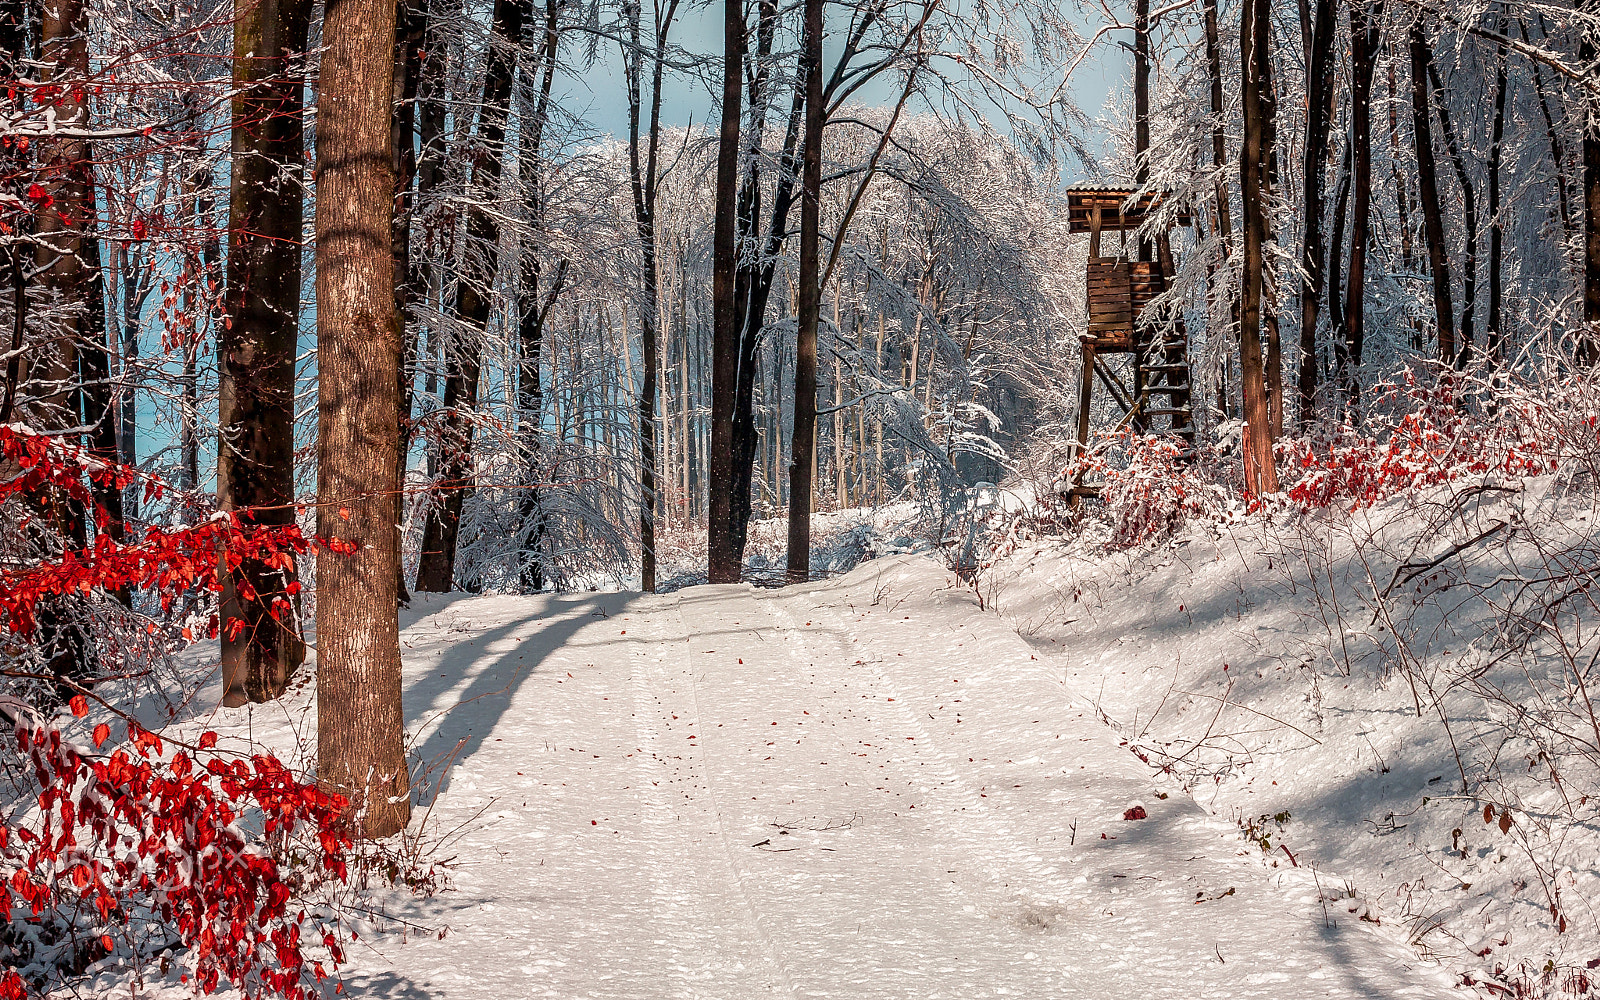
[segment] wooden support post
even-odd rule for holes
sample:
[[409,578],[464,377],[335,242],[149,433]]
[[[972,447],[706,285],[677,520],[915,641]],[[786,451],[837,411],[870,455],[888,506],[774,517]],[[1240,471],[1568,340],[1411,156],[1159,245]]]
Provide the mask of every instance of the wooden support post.
[[[1095,362],[1095,350],[1091,340],[1085,338],[1080,340],[1082,359],[1082,376],[1080,388],[1077,435],[1078,446],[1074,459],[1080,459],[1086,452],[1089,439],[1090,421],[1090,413]],[[1072,477],[1072,486],[1076,487],[1082,484],[1083,475],[1081,471]]]

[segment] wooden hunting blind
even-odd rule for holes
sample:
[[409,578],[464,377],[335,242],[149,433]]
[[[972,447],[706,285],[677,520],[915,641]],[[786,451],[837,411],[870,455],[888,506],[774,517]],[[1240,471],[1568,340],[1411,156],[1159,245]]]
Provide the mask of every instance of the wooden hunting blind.
[[[1077,435],[1079,454],[1088,446],[1094,386],[1097,379],[1124,412],[1115,428],[1131,425],[1141,432],[1169,433],[1185,438],[1186,450],[1192,450],[1194,432],[1190,400],[1187,340],[1181,321],[1154,337],[1148,327],[1141,329],[1140,317],[1151,301],[1165,290],[1175,270],[1166,231],[1130,251],[1128,234],[1143,225],[1161,206],[1163,194],[1149,191],[1135,198],[1133,186],[1083,183],[1067,190],[1070,233],[1090,235],[1086,274],[1087,326],[1081,337],[1082,367]],[[1132,355],[1125,372],[1132,384],[1102,359],[1109,355]],[[1098,488],[1081,482],[1081,476],[1071,484],[1073,496],[1096,495]],[[1102,255],[1103,236],[1115,232],[1116,245],[1111,255]],[[1169,224],[1190,225],[1188,212],[1181,210],[1169,217]]]

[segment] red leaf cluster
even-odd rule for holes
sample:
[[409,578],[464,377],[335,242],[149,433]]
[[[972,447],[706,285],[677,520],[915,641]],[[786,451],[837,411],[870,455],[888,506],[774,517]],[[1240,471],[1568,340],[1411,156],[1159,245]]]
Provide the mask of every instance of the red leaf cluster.
[[[238,512],[219,512],[197,525],[168,530],[150,526],[139,539],[120,542],[101,529],[85,548],[70,549],[55,558],[0,568],[0,616],[9,630],[26,636],[34,630],[36,605],[47,596],[134,588],[157,592],[164,608],[193,587],[219,592],[232,576],[242,598],[252,601],[262,596],[237,571],[245,560],[255,560],[272,569],[293,570],[296,556],[310,551],[317,542],[305,536],[297,526],[260,526],[243,521]],[[105,514],[94,506],[88,482],[123,488],[142,478],[147,500],[161,496],[166,485],[129,467],[103,461],[78,447],[49,436],[31,433],[14,426],[0,426],[0,457],[21,471],[0,485],[0,503],[19,497],[55,495],[96,512],[96,525],[105,528]],[[291,581],[279,593],[266,595],[273,616],[288,613],[299,582]],[[320,545],[339,554],[355,550],[354,544],[336,539]]]
[[[0,828],[0,855],[15,872],[0,890],[10,906],[31,912],[36,919],[48,909],[94,910],[106,949],[134,908],[145,907],[194,951],[196,984],[208,993],[225,981],[251,994],[310,1000],[330,970],[302,954],[302,932],[308,914],[288,911],[291,890],[277,861],[247,841],[237,822],[247,811],[260,816],[267,841],[304,829],[315,836],[320,869],[345,880],[351,837],[340,816],[347,802],[299,779],[275,757],[263,754],[227,761],[215,756],[202,763],[181,751],[165,759],[160,737],[130,722],[130,748],[120,748],[103,760],[88,760],[54,728],[18,725],[16,737],[41,786],[37,819],[28,825]],[[13,975],[0,979],[0,1000],[26,997],[26,985]],[[344,959],[333,934],[324,926],[321,934],[335,966]],[[216,735],[208,733],[199,741],[202,748],[215,746]]]
[[1539,401],[1510,399],[1491,420],[1465,406],[1462,378],[1452,373],[1425,380],[1408,369],[1398,382],[1380,386],[1375,412],[1360,430],[1346,424],[1327,440],[1296,439],[1285,443],[1288,462],[1304,471],[1300,479],[1288,492],[1289,499],[1302,507],[1321,508],[1339,504],[1354,509],[1382,502],[1406,490],[1438,485],[1465,477],[1495,474],[1513,477],[1532,476],[1556,471],[1561,453]]
[[[168,753],[160,736],[130,722],[127,744],[98,759],[47,725],[19,721],[15,737],[40,791],[32,817],[0,825],[0,893],[12,913],[70,925],[79,939],[111,951],[138,915],[157,920],[189,948],[197,986],[208,992],[227,982],[252,995],[309,1000],[330,970],[305,956],[302,938],[309,916],[289,909],[292,882],[312,866],[325,877],[345,880],[352,841],[341,816],[348,803],[301,779],[271,754],[229,758],[216,754],[217,735],[206,732],[192,752]],[[89,484],[121,489],[142,481],[147,501],[164,493],[162,481],[93,455],[77,445],[12,424],[0,426],[0,466],[15,473],[0,484],[0,504],[28,519],[41,498],[95,512],[93,541],[48,557],[0,565],[0,628],[26,637],[34,631],[38,604],[51,596],[137,589],[158,596],[164,608],[195,588],[221,591],[230,580],[245,600],[266,599],[274,616],[287,610],[300,585],[290,580],[275,594],[259,594],[238,569],[248,559],[285,572],[318,543],[293,526],[261,527],[235,512],[219,512],[199,524],[169,530],[150,526],[138,539],[115,539]],[[27,997],[30,986],[12,969],[0,976],[0,1000]],[[258,844],[313,844],[295,856],[292,872]],[[317,937],[335,968],[344,958],[334,934],[318,920]],[[67,703],[75,717],[87,716],[89,703],[81,693]],[[93,744],[100,749],[111,737],[109,724],[94,725]],[[251,840],[240,821],[247,815],[264,839]],[[340,553],[355,546],[341,541],[320,546]]]

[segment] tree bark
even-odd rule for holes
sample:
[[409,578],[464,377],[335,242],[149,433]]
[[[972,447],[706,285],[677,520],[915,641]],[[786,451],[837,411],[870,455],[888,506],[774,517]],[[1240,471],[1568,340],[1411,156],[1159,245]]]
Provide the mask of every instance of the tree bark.
[[[97,459],[113,464],[119,461],[119,429],[116,418],[116,397],[112,380],[108,334],[114,338],[114,332],[109,331],[104,262],[99,239],[91,233],[85,244],[84,252],[87,275],[85,284],[86,306],[80,353],[80,373],[82,390],[81,423],[89,428],[88,450]],[[92,480],[89,485],[93,503],[104,520],[102,532],[118,543],[126,541],[122,489],[113,478],[104,481]],[[132,607],[132,596],[127,584],[117,588],[116,597],[125,606]]]
[[[88,266],[95,214],[91,150],[86,138],[57,134],[40,141],[38,177],[47,197],[39,200],[32,223],[37,242],[32,267],[44,304],[56,306],[57,318],[49,327],[26,326],[26,274],[17,273],[17,333],[27,332],[13,344],[20,352],[16,378],[8,378],[7,412],[17,403],[24,423],[74,445],[80,423],[79,344],[89,324],[83,298],[90,292]],[[74,86],[75,81],[88,81],[87,12],[82,0],[60,0],[33,9],[41,15],[36,25],[43,81],[60,88],[54,113],[56,125],[82,129],[88,126],[87,87]],[[47,670],[57,678],[56,693],[63,701],[94,679],[95,645],[86,628],[87,614],[80,596],[49,595],[38,604],[33,642]],[[91,517],[61,491],[49,487],[32,492],[27,498],[41,525],[57,537],[47,542],[82,549],[88,545]]]
[[[800,128],[803,111],[803,91],[797,86],[791,106],[763,251],[740,262],[744,291],[741,297],[740,370],[734,422],[735,460],[733,515],[734,542],[742,562],[752,505],[750,484],[757,442],[753,392],[758,368],[757,355],[778,264],[788,232],[788,223],[800,167]],[[749,239],[757,237],[752,228]]]
[[[1583,94],[1584,129],[1582,142],[1583,160],[1582,174],[1585,209],[1584,242],[1584,333],[1581,339],[1580,357],[1590,365],[1600,361],[1600,97],[1591,90]],[[1600,29],[1592,19],[1583,31],[1579,52],[1580,65],[1593,68],[1600,53]],[[1592,18],[1600,18],[1600,0],[1584,0],[1580,8]]]
[[745,137],[744,174],[737,203],[736,244],[743,249],[761,245],[760,253],[742,252],[737,259],[734,282],[735,307],[738,318],[738,366],[732,423],[733,463],[729,543],[741,566],[752,509],[751,485],[758,436],[754,408],[755,385],[759,366],[757,357],[776,268],[786,238],[797,173],[802,99],[801,87],[795,86],[764,240],[760,228],[762,182],[760,166],[764,157],[764,124],[775,93],[770,85],[773,47],[779,25],[779,5],[773,0],[761,0],[757,5],[756,49],[749,57],[747,97],[753,127]]
[[[415,371],[418,359],[420,331],[415,308],[416,298],[426,290],[413,284],[412,222],[417,204],[413,186],[417,178],[416,136],[418,99],[428,18],[423,0],[396,0],[396,27],[392,84],[391,157],[395,180],[394,206],[391,230],[396,308],[403,325],[402,353],[397,373],[398,391],[398,435],[394,522],[403,552],[407,517],[407,470],[412,437]],[[401,606],[409,606],[410,599],[403,557],[397,564],[397,599]]]
[[329,0],[324,20],[316,156],[316,280],[319,361],[318,440],[318,534],[350,552],[326,551],[318,564],[318,780],[349,799],[348,813],[365,837],[386,837],[405,827],[410,815],[409,777],[405,756],[396,586],[399,551],[393,521],[398,419],[396,372],[401,353],[402,325],[395,309],[391,219],[394,185],[390,139],[395,0]]
[[[217,329],[219,361],[218,505],[248,527],[272,528],[294,524],[294,402],[299,324],[304,180],[303,73],[299,65],[306,51],[311,0],[240,0],[234,28],[232,160],[225,307],[228,320]],[[232,706],[279,697],[304,657],[305,647],[294,612],[272,606],[297,579],[296,569],[280,570],[249,558],[231,573],[221,613],[223,704]]]
[[659,174],[660,107],[667,38],[678,8],[678,0],[668,0],[665,11],[655,4],[649,116],[645,134],[645,152],[641,159],[642,67],[640,8],[636,1],[631,7],[630,42],[633,50],[629,89],[629,164],[636,228],[640,243],[642,290],[640,314],[642,385],[639,397],[640,481],[641,589],[647,593],[656,590],[656,514],[658,507],[658,346],[659,284],[655,211]]
[[820,312],[820,214],[821,158],[825,112],[822,99],[822,0],[805,0],[802,79],[805,90],[805,131],[802,150],[801,213],[797,316],[798,329],[794,389],[794,406],[789,474],[790,496],[788,519],[787,579],[791,583],[805,582],[810,576],[810,518],[813,501],[816,411],[817,341]]
[[535,23],[530,17],[524,27],[536,57],[523,71],[530,77],[539,72],[537,85],[525,80],[519,140],[519,177],[530,203],[528,229],[519,256],[517,305],[518,365],[517,379],[518,439],[526,463],[524,489],[518,510],[527,538],[521,581],[523,589],[537,593],[546,583],[542,558],[545,518],[540,480],[545,476],[542,460],[544,395],[541,370],[545,327],[565,282],[569,263],[563,258],[548,289],[541,289],[542,270],[533,238],[543,223],[542,159],[544,130],[547,122],[559,39],[560,0],[546,0],[544,17]]
[[1271,439],[1271,419],[1263,359],[1261,312],[1265,273],[1263,249],[1267,239],[1270,198],[1267,139],[1272,133],[1271,62],[1268,0],[1245,0],[1241,8],[1242,96],[1244,127],[1241,167],[1244,244],[1242,257],[1240,355],[1245,422],[1244,458],[1246,489],[1255,496],[1279,492]]
[[[1150,71],[1149,0],[1134,0],[1134,114],[1135,136],[1135,185],[1141,188],[1148,182],[1149,168],[1150,125],[1149,121],[1150,109],[1149,81]],[[1142,238],[1137,247],[1138,261],[1145,262],[1151,261],[1151,240]],[[1136,354],[1136,372],[1144,352],[1140,349]],[[1139,331],[1135,329],[1136,344],[1140,339]]]
[[[1503,229],[1501,191],[1501,178],[1506,102],[1508,86],[1508,50],[1504,44],[1497,48],[1494,106],[1488,167],[1488,184],[1490,239],[1488,318],[1486,334],[1488,358],[1495,363],[1501,362],[1503,351],[1502,274]],[[1500,25],[1504,34],[1504,17]]]
[[1379,48],[1379,24],[1382,8],[1380,1],[1374,11],[1368,11],[1365,0],[1350,0],[1351,58],[1351,123],[1353,207],[1349,263],[1346,277],[1344,317],[1347,367],[1341,373],[1350,413],[1358,412],[1360,385],[1355,371],[1362,363],[1365,335],[1365,278],[1367,250],[1370,238],[1371,194],[1371,96],[1373,76]]
[[1418,166],[1419,199],[1424,218],[1424,231],[1431,271],[1439,359],[1453,365],[1456,356],[1455,325],[1451,295],[1451,284],[1437,180],[1437,172],[1433,149],[1427,69],[1431,61],[1431,51],[1419,20],[1410,28],[1413,130]]
[[421,548],[416,591],[446,593],[452,588],[463,503],[474,478],[475,413],[481,375],[483,337],[492,308],[492,287],[499,261],[500,226],[486,205],[492,202],[502,173],[509,104],[523,17],[523,0],[496,0],[474,161],[472,166],[462,274],[454,306],[463,331],[456,344],[445,350],[450,360],[442,402],[444,412],[439,488],[442,494],[430,505]]
[[1317,375],[1316,337],[1319,308],[1325,283],[1323,221],[1325,206],[1324,181],[1327,165],[1334,79],[1335,0],[1316,0],[1309,52],[1307,86],[1308,115],[1303,162],[1303,237],[1300,333],[1300,359],[1297,376],[1298,422],[1303,429],[1315,418]]
[[716,177],[713,246],[713,300],[712,385],[708,509],[708,582],[736,583],[741,575],[741,560],[733,529],[733,499],[735,464],[733,423],[739,374],[740,334],[736,292],[737,251],[735,243],[740,136],[741,77],[744,42],[743,4],[738,0],[724,0],[724,56],[721,119]]
[[[29,330],[22,385],[26,386],[27,421],[43,432],[65,431],[79,424],[77,409],[78,345],[84,323],[87,270],[85,263],[86,241],[94,216],[91,151],[86,138],[55,134],[40,141],[39,176],[47,197],[40,199],[34,217],[36,244],[33,266],[39,288],[63,314],[48,330]],[[84,89],[71,84],[88,78],[87,15],[83,0],[57,0],[43,5],[40,26],[42,68],[46,81],[59,87],[54,116],[55,124],[82,129],[88,125],[88,104]]]
[[1338,175],[1338,187],[1335,199],[1331,237],[1327,257],[1327,285],[1326,290],[1330,327],[1333,331],[1334,379],[1337,380],[1348,367],[1348,343],[1342,333],[1345,327],[1343,308],[1344,302],[1343,252],[1350,199],[1353,145],[1347,134]]
[[1469,358],[1475,332],[1474,325],[1477,281],[1478,223],[1474,188],[1450,116],[1448,99],[1435,64],[1429,59],[1428,70],[1433,89],[1433,100],[1445,140],[1448,155],[1462,192],[1463,220],[1466,233],[1466,248],[1463,271],[1462,305],[1459,337],[1456,342],[1455,367],[1464,367]]
[[[17,236],[5,250],[5,282],[11,294],[12,324],[7,336],[8,348],[3,384],[0,388],[0,423],[12,422],[25,367],[25,353],[28,304],[28,276],[34,248],[22,238],[32,233],[32,221],[20,213],[17,217]],[[0,56],[7,79],[21,79],[29,72],[24,62],[31,56],[28,33],[29,0],[0,0]],[[29,174],[30,153],[16,142],[0,151],[8,177],[3,189],[8,194],[21,200],[26,186],[22,179]],[[19,115],[28,100],[25,94],[11,93],[0,97],[0,105],[11,115]]]

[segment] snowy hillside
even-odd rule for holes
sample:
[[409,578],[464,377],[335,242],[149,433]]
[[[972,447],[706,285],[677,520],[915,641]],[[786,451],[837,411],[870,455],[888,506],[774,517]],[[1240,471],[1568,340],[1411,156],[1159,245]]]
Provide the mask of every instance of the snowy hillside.
[[980,591],[1057,671],[1074,697],[1091,700],[1130,749],[1180,781],[1199,805],[1241,832],[1273,864],[1314,874],[1329,901],[1329,916],[1344,925],[1360,919],[1404,939],[1489,995],[1588,995],[1600,958],[1600,892],[1596,720],[1589,703],[1594,658],[1592,608],[1579,585],[1592,566],[1595,520],[1592,500],[1545,477],[1515,488],[1484,486],[1432,490],[1359,513],[1293,514],[1192,531],[1154,548],[1108,554],[1089,541],[1025,545],[980,581]]

